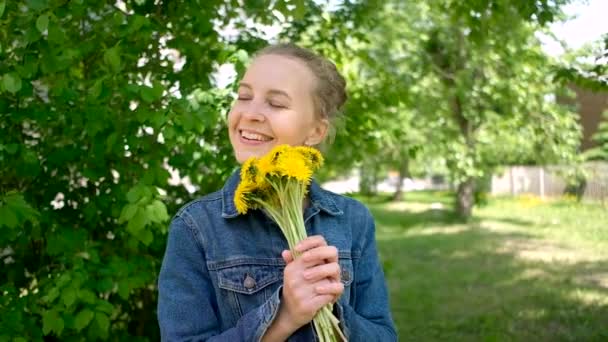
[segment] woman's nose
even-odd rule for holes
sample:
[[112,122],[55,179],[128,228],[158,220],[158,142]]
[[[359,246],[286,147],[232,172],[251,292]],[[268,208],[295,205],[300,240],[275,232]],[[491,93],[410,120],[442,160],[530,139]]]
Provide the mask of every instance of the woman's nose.
[[243,108],[242,115],[247,119],[253,121],[258,121],[263,122],[266,118],[264,113],[260,105],[257,104],[252,102],[247,107]]

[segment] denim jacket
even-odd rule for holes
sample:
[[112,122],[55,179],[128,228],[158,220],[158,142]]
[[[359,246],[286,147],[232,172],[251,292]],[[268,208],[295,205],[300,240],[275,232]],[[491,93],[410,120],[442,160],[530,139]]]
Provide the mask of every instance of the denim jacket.
[[[278,226],[262,211],[254,210],[245,215],[238,215],[233,199],[240,178],[238,169],[227,181],[222,189],[192,202],[180,209],[171,222],[166,249],[159,277],[158,318],[162,340],[167,341],[259,341],[277,314],[281,298],[284,263],[280,253],[289,247]],[[343,331],[351,342],[362,341],[396,341],[397,337],[390,313],[385,278],[377,255],[374,220],[367,208],[355,200],[326,191],[313,181],[309,189],[310,203],[304,213],[307,235],[323,235],[329,245],[337,246],[344,292],[334,307]],[[315,336],[311,322],[295,332],[287,341],[315,341]]]

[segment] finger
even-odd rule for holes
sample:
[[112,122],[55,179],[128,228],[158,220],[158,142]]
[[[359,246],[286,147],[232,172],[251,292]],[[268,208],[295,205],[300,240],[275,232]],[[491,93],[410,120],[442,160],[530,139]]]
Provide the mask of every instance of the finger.
[[327,245],[327,244],[323,236],[319,235],[316,235],[308,237],[307,238],[301,241],[295,246],[295,250],[302,253],[303,252],[312,248],[323,246]]
[[334,246],[322,246],[307,250],[301,256],[302,260],[308,264],[315,264],[330,263],[338,263],[338,249]]
[[321,280],[327,278],[329,278],[334,281],[340,281],[340,269],[339,264],[335,263],[328,263],[330,264],[325,264],[312,267],[305,270],[302,275],[307,280],[312,282]]
[[292,253],[288,250],[283,250],[282,254],[281,255],[286,264],[287,264],[291,263],[294,259]]
[[310,305],[313,307],[315,312],[317,312],[323,307],[328,304],[333,303],[335,299],[335,295],[318,295],[313,297],[310,301]]
[[334,296],[334,300],[336,300],[342,294],[344,290],[344,286],[343,283],[339,282],[334,282],[330,283],[326,283],[315,287],[315,293],[318,295],[330,295]]

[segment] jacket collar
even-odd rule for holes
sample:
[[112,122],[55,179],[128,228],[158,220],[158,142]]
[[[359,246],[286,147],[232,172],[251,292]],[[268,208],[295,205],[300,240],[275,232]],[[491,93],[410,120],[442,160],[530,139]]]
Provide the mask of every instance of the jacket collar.
[[[342,210],[338,208],[335,202],[329,193],[321,188],[319,184],[313,179],[309,188],[309,194],[311,206],[319,209],[333,216],[344,214]],[[233,218],[239,215],[234,203],[234,196],[236,189],[240,182],[240,168],[237,168],[228,179],[222,189],[222,217],[227,218]]]

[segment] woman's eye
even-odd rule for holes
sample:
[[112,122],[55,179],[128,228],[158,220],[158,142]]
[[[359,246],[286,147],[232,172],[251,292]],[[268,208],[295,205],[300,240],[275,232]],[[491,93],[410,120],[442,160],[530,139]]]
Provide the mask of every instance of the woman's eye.
[[251,97],[250,96],[240,95],[239,95],[237,99],[241,101],[246,101],[251,100]]
[[287,107],[279,103],[273,102],[269,102],[270,106],[276,108],[285,108]]

